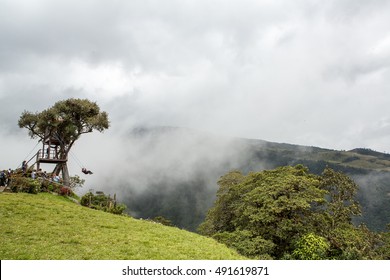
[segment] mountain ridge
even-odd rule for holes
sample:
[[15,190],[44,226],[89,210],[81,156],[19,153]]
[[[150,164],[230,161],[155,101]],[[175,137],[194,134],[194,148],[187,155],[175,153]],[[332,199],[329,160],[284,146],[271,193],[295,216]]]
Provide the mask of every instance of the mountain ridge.
[[[348,150],[342,150],[316,146],[270,141],[261,139],[240,137],[219,136],[215,134],[196,130],[184,127],[166,126],[159,126],[147,127],[141,126],[133,129],[129,134],[141,137],[152,134],[153,135],[177,133],[186,133],[196,135],[203,135],[207,137],[213,137],[229,139],[229,138],[237,142],[245,142],[254,149],[260,150],[265,148],[270,150],[275,149],[287,152],[295,152],[294,156],[301,156],[302,158],[316,160],[322,160],[337,163],[343,163],[343,165],[359,168],[390,172],[390,154],[363,147],[358,147]],[[372,163],[375,163],[375,159],[387,161],[382,163],[372,164],[368,164],[365,166],[361,166],[354,160],[367,160]],[[312,157],[304,156],[304,154],[312,155],[318,153],[322,154],[314,158]],[[335,154],[333,156],[328,154]]]

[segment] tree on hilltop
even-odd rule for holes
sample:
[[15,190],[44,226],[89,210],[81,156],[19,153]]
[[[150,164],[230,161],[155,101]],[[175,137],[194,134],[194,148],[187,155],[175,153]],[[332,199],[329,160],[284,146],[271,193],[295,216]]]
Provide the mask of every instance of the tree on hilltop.
[[44,143],[50,141],[56,142],[56,158],[64,161],[57,163],[53,172],[57,174],[62,173],[64,184],[69,186],[69,174],[67,164],[68,154],[74,144],[82,134],[90,133],[94,130],[101,132],[109,128],[109,122],[107,112],[101,112],[99,106],[94,102],[92,102],[87,99],[75,99],[73,98],[57,102],[51,107],[41,112],[33,113],[25,110],[21,115],[18,122],[19,127],[28,129],[29,135],[32,139],[38,139]]

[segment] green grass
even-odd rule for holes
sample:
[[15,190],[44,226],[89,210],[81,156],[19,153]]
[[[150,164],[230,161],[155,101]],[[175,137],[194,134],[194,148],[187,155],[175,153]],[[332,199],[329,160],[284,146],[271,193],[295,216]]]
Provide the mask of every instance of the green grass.
[[132,260],[147,259],[156,260],[167,259],[165,260],[244,259],[239,254],[214,240],[183,230],[125,216],[121,216],[91,209],[78,205],[64,197],[41,193],[37,195],[21,193],[0,193],[0,243],[0,259],[6,259],[63,260],[67,259],[72,260],[86,259],[99,260]]

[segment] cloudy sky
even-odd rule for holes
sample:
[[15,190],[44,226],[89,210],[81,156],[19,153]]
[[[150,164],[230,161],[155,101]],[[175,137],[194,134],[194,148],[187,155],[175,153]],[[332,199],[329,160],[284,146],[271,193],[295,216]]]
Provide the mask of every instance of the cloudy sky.
[[94,0],[0,0],[0,153],[1,169],[5,159],[13,165],[25,157],[35,144],[16,124],[24,109],[35,112],[43,110],[59,100],[72,97],[87,98],[97,102],[110,116],[112,128],[103,135],[85,136],[84,145],[94,143],[103,145],[134,126],[180,126],[227,136],[252,138],[346,150],[361,146],[390,153],[390,0],[337,0],[332,1],[308,0],[230,0]]

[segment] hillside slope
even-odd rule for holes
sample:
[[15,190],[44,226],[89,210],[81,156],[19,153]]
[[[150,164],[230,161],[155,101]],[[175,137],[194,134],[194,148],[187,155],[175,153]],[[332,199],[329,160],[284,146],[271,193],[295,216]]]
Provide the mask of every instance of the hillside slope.
[[109,260],[146,259],[243,259],[237,253],[211,239],[186,231],[146,221],[138,220],[125,216],[114,215],[80,206],[63,197],[42,193],[35,195],[20,193],[0,193],[0,228],[1,236],[0,259],[54,259],[58,260],[69,259],[75,260],[80,259]]

